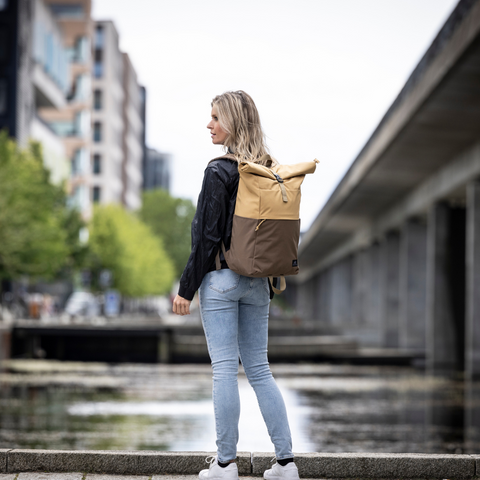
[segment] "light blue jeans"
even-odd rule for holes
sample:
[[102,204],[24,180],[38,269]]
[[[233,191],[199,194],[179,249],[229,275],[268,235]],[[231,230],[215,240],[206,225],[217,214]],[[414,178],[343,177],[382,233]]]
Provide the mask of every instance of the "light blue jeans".
[[269,297],[268,279],[264,278],[252,278],[239,275],[228,269],[208,272],[199,288],[200,310],[213,370],[213,399],[217,441],[217,455],[220,462],[225,463],[237,457],[238,425],[240,413],[240,403],[237,379],[240,358],[249,382],[255,392],[263,418],[274,446],[277,459],[293,458],[291,436],[284,401],[270,370],[267,357]]

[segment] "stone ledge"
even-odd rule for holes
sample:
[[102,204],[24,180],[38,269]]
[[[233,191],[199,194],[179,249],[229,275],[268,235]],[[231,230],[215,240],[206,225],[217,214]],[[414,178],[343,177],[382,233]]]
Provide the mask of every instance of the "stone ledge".
[[0,449],[0,473],[6,473],[7,471],[7,453],[11,450],[7,449]]
[[[8,450],[0,450],[0,472],[50,472],[55,473],[78,472],[96,474],[125,475],[176,475],[198,475],[199,471],[208,467],[204,459],[214,453],[206,452],[115,451]],[[450,478],[459,479],[473,478],[480,469],[480,455],[386,454],[358,453],[331,454],[327,453],[308,453],[294,455],[301,478],[334,479],[440,479]],[[243,476],[262,476],[264,471],[272,466],[273,453],[250,452],[239,452],[238,457],[239,474]]]
[[[391,478],[400,479],[420,479],[471,478],[475,476],[476,468],[476,459],[470,455],[400,454],[350,453],[339,454],[318,453],[295,454],[295,462],[299,470],[300,478],[335,479],[387,479]],[[263,475],[264,470],[270,467],[273,453],[252,453],[252,475]]]
[[[215,454],[210,452],[169,452],[147,451],[66,451],[44,450],[25,450],[19,449],[8,451],[8,472],[74,472],[137,475],[170,474],[197,474],[201,470],[209,466],[204,462],[206,457]],[[238,466],[240,475],[249,475],[251,471],[251,454],[247,452],[238,452]]]

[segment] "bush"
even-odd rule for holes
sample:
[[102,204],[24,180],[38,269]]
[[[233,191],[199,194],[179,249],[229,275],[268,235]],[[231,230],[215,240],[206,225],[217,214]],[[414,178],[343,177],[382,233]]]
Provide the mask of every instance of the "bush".
[[66,211],[66,199],[63,187],[51,184],[49,180],[49,171],[44,167],[40,144],[31,143],[28,149],[19,149],[14,141],[3,130],[0,134],[0,278],[15,279],[22,275],[34,277],[53,278],[67,262],[71,251],[68,243],[69,235],[65,227]]
[[119,206],[114,205],[96,206],[90,226],[90,238],[89,242],[92,255],[92,270],[98,272],[102,269],[110,269],[113,274],[113,285],[123,296],[138,297],[167,293],[171,288],[174,278],[174,267],[161,242],[143,222]]

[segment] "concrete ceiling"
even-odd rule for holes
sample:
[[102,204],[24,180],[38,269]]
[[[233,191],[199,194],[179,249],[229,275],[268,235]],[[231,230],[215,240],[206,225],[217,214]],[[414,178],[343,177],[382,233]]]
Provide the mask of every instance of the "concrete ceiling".
[[468,12],[455,10],[426,55],[428,61],[422,60],[411,78],[341,182],[310,229],[302,238],[300,249],[300,259],[303,264],[318,262],[344,242],[358,229],[374,221],[440,168],[480,140],[480,1],[470,2]]

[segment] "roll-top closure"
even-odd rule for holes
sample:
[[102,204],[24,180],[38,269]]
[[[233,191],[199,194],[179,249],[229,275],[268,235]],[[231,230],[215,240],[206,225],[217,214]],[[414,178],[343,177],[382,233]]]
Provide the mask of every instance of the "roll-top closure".
[[283,181],[290,178],[315,172],[316,166],[319,160],[315,160],[308,162],[303,162],[292,165],[277,165],[273,168],[269,168],[265,166],[250,162],[240,162],[239,167],[239,173],[249,173],[277,180],[275,175],[278,175]]

